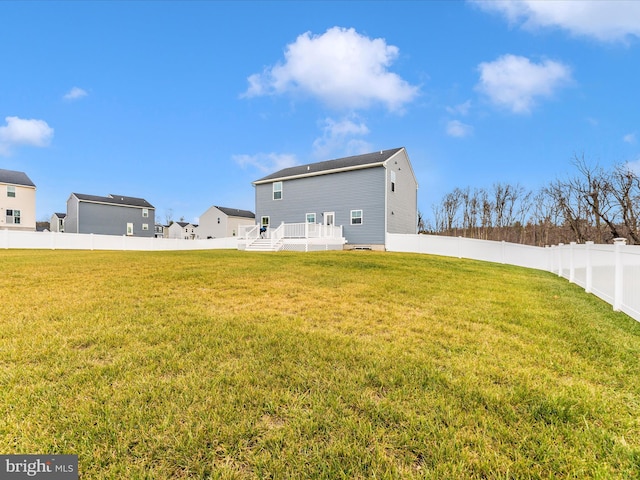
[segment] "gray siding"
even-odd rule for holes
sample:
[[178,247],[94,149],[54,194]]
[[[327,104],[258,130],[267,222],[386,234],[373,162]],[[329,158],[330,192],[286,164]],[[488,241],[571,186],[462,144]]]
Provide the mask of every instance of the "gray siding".
[[[149,208],[149,217],[142,217],[142,208],[107,204],[94,203],[79,201],[73,196],[68,200],[67,215],[67,221],[65,218],[65,230],[69,233],[88,233],[112,235],[127,235],[127,223],[133,223],[133,235],[141,237],[154,237],[155,209]],[[148,224],[148,230],[141,229],[143,224]]]
[[[392,233],[413,234],[417,232],[417,183],[408,158],[403,150],[387,161],[387,199],[388,203],[387,214],[387,232]],[[395,172],[396,181],[395,184],[395,191],[391,192],[391,172]]]
[[71,195],[67,202],[67,215],[65,218],[65,233],[78,233],[78,228],[77,230],[78,222],[78,200],[75,196]]
[[[273,183],[260,184],[256,185],[256,223],[260,223],[262,216],[270,216],[271,227],[276,227],[282,223],[305,223],[307,213],[316,213],[316,223],[324,223],[323,212],[335,212],[335,225],[343,225],[343,234],[350,244],[360,244],[383,245],[385,241],[385,186],[386,177],[384,167],[370,168],[283,181],[282,199],[273,201]],[[363,210],[363,221],[361,225],[350,225],[350,210]]]

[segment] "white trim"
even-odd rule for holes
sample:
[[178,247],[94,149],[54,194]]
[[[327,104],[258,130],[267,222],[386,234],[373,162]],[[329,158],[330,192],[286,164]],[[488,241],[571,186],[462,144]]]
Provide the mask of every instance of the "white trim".
[[[316,223],[317,216],[315,212],[310,212],[305,214],[305,222],[308,223]],[[309,220],[309,216],[311,215],[313,216],[313,220],[311,221]]]

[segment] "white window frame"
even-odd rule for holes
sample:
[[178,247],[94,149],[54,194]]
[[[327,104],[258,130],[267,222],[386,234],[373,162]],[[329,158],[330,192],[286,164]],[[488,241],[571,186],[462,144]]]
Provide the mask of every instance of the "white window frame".
[[280,182],[274,182],[273,185],[273,194],[272,196],[273,200],[281,200],[283,197],[283,182],[279,181]]
[[[363,223],[363,210],[361,209],[357,209],[355,210],[351,210],[350,213],[350,225],[362,225]],[[359,212],[359,216],[354,216],[355,212],[356,213]],[[359,220],[359,222],[355,222],[354,220]]]
[[393,171],[390,171],[391,190],[391,192],[395,192],[396,178],[396,172],[392,170]]
[[[270,217],[268,216],[262,216],[261,219],[261,224],[259,225],[269,227],[270,225]],[[266,219],[266,223],[265,221]]]
[[134,224],[132,223],[127,223],[126,231],[126,235],[128,236],[132,236],[134,233]]
[[323,214],[324,220],[323,224],[326,226],[335,226],[335,212],[324,212]]
[[142,217],[145,218],[149,217],[149,209],[147,208],[143,208],[142,211]]
[[143,231],[147,231],[149,230],[149,226],[148,223],[143,223],[142,225],[142,229]]
[[15,198],[16,196],[16,191],[15,186],[7,186],[7,197]]
[[310,223],[315,224],[316,222],[316,213],[314,212],[310,212],[312,213],[306,213],[305,215],[306,223]]

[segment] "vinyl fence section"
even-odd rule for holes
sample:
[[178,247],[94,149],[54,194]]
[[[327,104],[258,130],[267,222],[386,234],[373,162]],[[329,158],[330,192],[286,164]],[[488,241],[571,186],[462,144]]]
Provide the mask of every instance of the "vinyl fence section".
[[181,239],[147,238],[128,236],[64,233],[52,232],[35,232],[0,230],[0,249],[19,249],[110,250],[160,251],[179,250],[232,249],[237,249],[237,237],[213,239],[201,239],[191,240]]
[[552,272],[584,288],[587,293],[592,293],[613,306],[614,311],[621,311],[640,322],[640,246],[628,246],[620,242],[613,245],[596,245],[592,243],[563,245],[543,248],[509,243],[454,237],[418,235],[387,234],[387,251],[419,253],[472,259],[507,264]]

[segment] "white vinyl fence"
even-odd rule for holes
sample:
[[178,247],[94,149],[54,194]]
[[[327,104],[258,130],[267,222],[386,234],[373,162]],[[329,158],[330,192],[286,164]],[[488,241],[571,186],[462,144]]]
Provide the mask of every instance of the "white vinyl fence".
[[127,236],[47,232],[13,231],[0,229],[0,249],[67,249],[90,250],[127,250],[150,251],[181,250],[226,249],[237,249],[237,237],[213,239],[201,239],[191,240],[181,239],[147,238]]
[[592,243],[563,245],[543,248],[510,243],[444,236],[387,234],[387,251],[418,253],[458,257],[513,265],[548,271],[552,272],[584,288],[587,293],[592,293],[613,306],[614,311],[621,311],[640,322],[640,246],[629,246],[620,241],[613,245],[596,245]]

